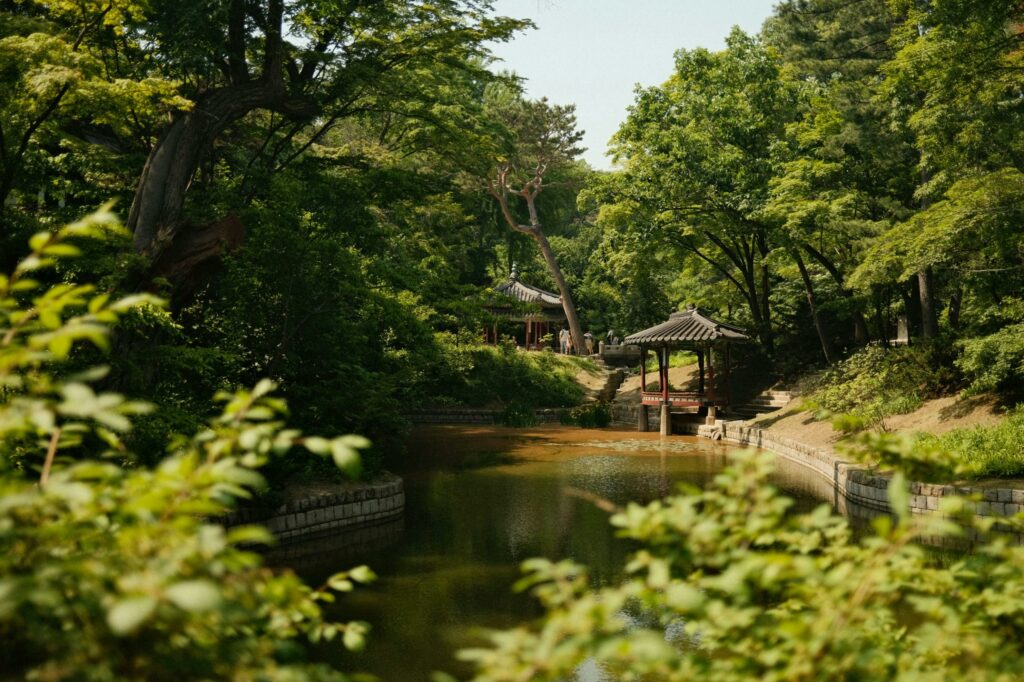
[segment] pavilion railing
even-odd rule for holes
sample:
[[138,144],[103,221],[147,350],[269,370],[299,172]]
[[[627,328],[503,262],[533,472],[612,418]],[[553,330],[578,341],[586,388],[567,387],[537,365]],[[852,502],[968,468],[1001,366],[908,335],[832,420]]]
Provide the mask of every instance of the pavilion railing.
[[[693,391],[670,391],[668,394],[668,401],[671,406],[686,406],[690,407],[708,405],[722,405],[727,402],[718,396],[712,398],[705,393],[701,393]],[[643,391],[641,394],[641,401],[643,405],[661,405],[665,397],[661,391]]]

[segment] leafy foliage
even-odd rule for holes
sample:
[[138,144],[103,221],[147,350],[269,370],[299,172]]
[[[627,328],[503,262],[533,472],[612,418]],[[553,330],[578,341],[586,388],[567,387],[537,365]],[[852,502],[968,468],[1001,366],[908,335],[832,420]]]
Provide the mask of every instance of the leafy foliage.
[[115,461],[129,457],[122,441],[135,416],[151,408],[112,392],[97,391],[93,385],[106,374],[100,367],[65,378],[58,373],[82,341],[107,349],[111,324],[130,311],[161,305],[148,295],[114,299],[86,285],[60,284],[47,288],[29,277],[80,251],[73,242],[118,229],[110,213],[102,213],[51,233],[40,233],[31,240],[31,252],[10,275],[0,277],[0,497],[0,651],[6,674],[25,678],[162,679],[173,677],[296,679],[347,679],[329,667],[305,663],[301,642],[340,639],[347,648],[360,649],[368,626],[364,622],[334,623],[323,619],[319,605],[373,576],[364,566],[332,577],[324,586],[312,590],[290,573],[276,573],[261,566],[261,558],[245,547],[272,541],[264,527],[225,528],[215,520],[267,484],[258,471],[272,458],[302,447],[326,457],[350,475],[357,475],[366,440],[358,436],[306,437],[282,424],[285,403],[270,395],[274,383],[263,379],[253,390],[219,394],[224,412],[192,437],[177,436],[157,467],[122,468]]
[[597,370],[590,360],[556,354],[552,352],[526,353],[507,343],[496,347],[464,344],[456,346],[446,339],[441,364],[430,388],[430,394],[450,401],[468,405],[505,404],[516,403],[531,407],[563,407],[576,405],[583,399],[584,389],[576,381],[577,372]]
[[563,424],[574,425],[584,428],[602,428],[607,426],[611,423],[612,417],[610,407],[606,402],[594,401],[577,407],[564,413],[561,418]]
[[[1024,674],[1019,656],[992,656],[994,651],[1015,651],[1024,621],[1024,607],[1016,597],[1021,587],[1021,573],[1013,568],[1024,556],[1024,549],[991,535],[977,551],[943,562],[919,543],[924,537],[963,538],[964,528],[951,520],[910,514],[905,477],[897,473],[890,482],[889,501],[897,516],[876,519],[873,532],[861,537],[826,505],[808,513],[792,513],[792,502],[767,484],[772,456],[749,452],[734,454],[730,465],[705,492],[692,490],[643,506],[632,503],[611,518],[622,536],[641,545],[625,566],[626,575],[619,584],[597,586],[589,580],[586,568],[566,561],[529,560],[518,588],[531,590],[546,610],[541,623],[492,634],[489,647],[461,652],[477,665],[477,681],[569,679],[584,665],[619,680],[718,680],[830,678],[897,679],[989,679]],[[964,506],[959,498],[947,498],[942,509],[954,515]],[[984,534],[992,522],[979,521],[977,530]]]
[[844,413],[858,418],[870,426],[876,424],[888,416],[910,412],[918,408],[926,398],[933,396],[941,389],[948,377],[933,361],[934,351],[921,347],[899,347],[888,349],[878,346],[868,346],[824,373],[815,383],[806,405],[809,409],[824,410],[827,414]]
[[996,326],[995,331],[972,338],[963,339],[960,343],[962,353],[955,363],[969,381],[968,392],[996,391],[1012,396],[1019,396],[1024,390],[1024,303],[1016,299],[1006,300],[992,316],[994,320],[982,328]]
[[974,478],[997,477],[1019,477],[1024,475],[1024,454],[1020,445],[1024,440],[1024,408],[1018,407],[994,425],[978,426],[953,430],[940,436],[921,435],[922,442],[952,452],[960,464],[960,473],[966,477]]

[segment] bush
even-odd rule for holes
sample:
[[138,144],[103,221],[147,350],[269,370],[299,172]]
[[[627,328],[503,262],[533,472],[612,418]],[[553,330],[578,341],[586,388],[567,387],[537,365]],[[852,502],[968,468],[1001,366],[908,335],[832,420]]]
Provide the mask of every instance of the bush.
[[610,425],[612,417],[610,406],[604,402],[598,401],[579,406],[562,414],[560,418],[561,423],[567,425],[574,425],[584,428],[602,428]]
[[[692,490],[642,506],[632,502],[610,519],[621,535],[638,545],[624,566],[625,577],[616,585],[590,579],[586,568],[568,561],[529,560],[518,589],[530,589],[547,612],[538,624],[492,634],[488,646],[461,653],[477,666],[476,682],[576,679],[581,666],[602,679],[681,681],[963,679],[1020,679],[1024,674],[1020,643],[1024,628],[1024,548],[987,535],[993,520],[960,516],[960,522],[976,531],[986,542],[974,552],[945,561],[919,544],[923,538],[940,537],[950,542],[964,539],[965,528],[937,515],[910,515],[907,480],[898,473],[889,484],[889,500],[896,517],[883,516],[874,521],[874,533],[858,533],[826,504],[809,513],[793,513],[793,503],[768,485],[772,455],[750,451],[731,456],[730,466],[704,491]],[[941,511],[960,515],[964,506],[961,499],[945,498]],[[1024,525],[1019,520],[1012,523],[1017,533]]]
[[980,337],[963,340],[958,344],[962,353],[955,363],[969,382],[968,393],[991,391],[1017,396],[1024,394],[1024,323],[1018,322],[1007,326],[993,333]]
[[823,412],[850,414],[858,418],[866,425],[872,425],[891,415],[909,413],[919,408],[925,399],[938,393],[943,386],[951,380],[949,374],[935,358],[936,350],[925,346],[886,348],[879,346],[868,346],[831,368],[812,384],[810,397],[805,401],[806,408]]
[[586,392],[574,379],[580,370],[597,370],[591,360],[547,352],[524,352],[509,344],[497,346],[454,344],[451,334],[439,334],[436,338],[441,347],[442,361],[425,390],[431,400],[477,406],[516,403],[533,408],[552,408],[579,405]]
[[31,239],[32,252],[9,277],[0,275],[0,328],[8,330],[0,342],[0,654],[5,678],[17,679],[156,680],[179,679],[262,679],[343,680],[347,677],[325,665],[306,664],[303,643],[340,638],[347,648],[361,648],[368,625],[360,622],[337,623],[324,620],[320,604],[374,576],[365,566],[332,576],[323,586],[312,590],[290,572],[276,573],[262,566],[260,556],[243,548],[272,539],[264,527],[249,526],[227,530],[215,520],[267,485],[258,470],[274,457],[301,448],[331,459],[351,476],[358,472],[364,439],[347,435],[331,440],[306,436],[282,426],[283,402],[269,395],[274,385],[264,379],[254,390],[220,394],[224,412],[191,438],[176,437],[157,467],[123,468],[114,461],[137,461],[123,444],[136,416],[153,408],[93,387],[106,373],[97,367],[63,379],[58,372],[86,340],[102,350],[108,346],[109,327],[130,310],[160,303],[147,295],[113,299],[87,285],[60,284],[47,289],[29,277],[54,260],[77,254],[72,238],[95,237],[114,227],[112,215],[104,214],[52,233],[40,233]]
[[537,419],[533,409],[529,406],[521,403],[511,403],[503,409],[498,419],[500,423],[506,426],[520,428],[530,427],[536,425]]

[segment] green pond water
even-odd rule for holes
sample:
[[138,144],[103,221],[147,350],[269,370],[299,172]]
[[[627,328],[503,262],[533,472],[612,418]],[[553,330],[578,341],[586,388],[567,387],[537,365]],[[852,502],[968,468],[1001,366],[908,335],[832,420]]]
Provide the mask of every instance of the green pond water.
[[[627,431],[586,430],[551,427],[532,430],[468,427],[433,427],[416,429],[411,436],[405,465],[396,471],[405,479],[407,502],[404,519],[334,537],[311,540],[282,550],[272,562],[291,566],[315,586],[333,572],[367,562],[381,577],[376,583],[339,599],[329,614],[341,620],[364,619],[373,625],[367,649],[357,655],[342,651],[339,643],[322,646],[316,654],[349,670],[367,671],[386,681],[411,682],[429,679],[431,671],[440,670],[463,676],[469,671],[453,657],[457,649],[480,643],[479,628],[506,628],[539,616],[540,610],[528,595],[512,592],[521,561],[530,557],[571,558],[590,567],[595,580],[616,581],[631,547],[615,537],[606,513],[574,491],[582,491],[621,504],[631,500],[646,502],[671,493],[680,481],[703,486],[724,466],[730,446],[683,436],[667,438]],[[773,482],[805,509],[833,501],[833,488],[807,469],[780,459]]]

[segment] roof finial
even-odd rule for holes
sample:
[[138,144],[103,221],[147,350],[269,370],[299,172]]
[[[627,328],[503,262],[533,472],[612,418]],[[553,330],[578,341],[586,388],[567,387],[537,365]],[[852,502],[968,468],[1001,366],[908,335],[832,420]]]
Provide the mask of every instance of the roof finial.
[[510,276],[511,281],[518,281],[519,277],[519,271],[518,264],[513,261]]

